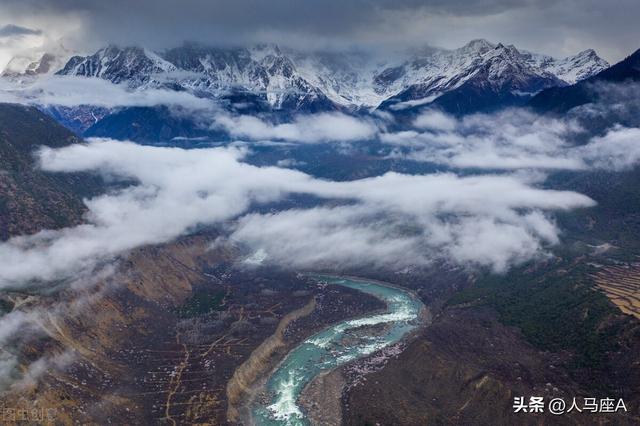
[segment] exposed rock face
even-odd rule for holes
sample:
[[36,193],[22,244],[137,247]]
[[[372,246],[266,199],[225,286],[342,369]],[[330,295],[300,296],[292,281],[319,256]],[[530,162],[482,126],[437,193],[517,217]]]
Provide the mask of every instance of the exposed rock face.
[[300,404],[312,424],[327,426],[338,426],[342,425],[342,393],[347,383],[341,369],[337,369],[330,372],[318,375],[304,390],[301,399]]

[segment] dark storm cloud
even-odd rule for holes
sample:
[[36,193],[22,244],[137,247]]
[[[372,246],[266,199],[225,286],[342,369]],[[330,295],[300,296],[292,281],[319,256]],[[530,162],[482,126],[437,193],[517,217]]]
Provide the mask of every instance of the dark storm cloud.
[[32,35],[38,35],[42,34],[42,30],[36,30],[15,25],[9,24],[0,28],[0,38],[21,36]]
[[269,0],[238,0],[234,1],[206,0],[115,0],[111,1],[77,0],[9,0],[7,6],[18,14],[35,14],[77,13],[87,21],[87,36],[106,36],[112,39],[125,39],[131,37],[148,43],[176,39],[217,38],[222,41],[251,38],[258,32],[291,32],[332,37],[337,36],[349,36],[373,25],[380,25],[394,14],[412,13],[417,10],[438,14],[468,15],[494,13],[528,3],[522,0],[493,0],[486,2],[473,2],[436,0],[428,3],[415,0],[396,1],[392,0],[329,0],[319,1]]
[[269,0],[239,0],[233,1],[199,0],[116,0],[112,1],[76,0],[5,0],[0,8],[11,16],[28,21],[29,17],[63,15],[74,16],[82,21],[82,39],[99,45],[107,42],[143,44],[154,48],[178,44],[186,39],[213,43],[238,43],[260,41],[289,42],[307,46],[364,44],[373,45],[437,45],[456,48],[472,38],[481,38],[515,44],[519,47],[560,55],[572,53],[592,46],[607,58],[616,60],[637,48],[638,33],[636,19],[640,10],[640,3],[635,0],[617,0],[606,2],[595,0],[475,0],[429,1],[407,0],[327,0],[321,1]]

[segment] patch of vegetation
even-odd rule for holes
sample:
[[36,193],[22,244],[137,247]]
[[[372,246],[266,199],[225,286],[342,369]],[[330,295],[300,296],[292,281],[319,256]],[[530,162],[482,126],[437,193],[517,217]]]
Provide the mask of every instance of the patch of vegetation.
[[202,288],[195,291],[194,293],[183,305],[176,309],[177,315],[181,318],[191,318],[207,314],[216,311],[221,310],[225,294],[225,292],[206,288]]
[[633,257],[640,249],[640,240],[636,237],[640,231],[640,189],[637,184],[640,174],[640,167],[620,172],[599,171],[585,172],[561,172],[550,176],[547,182],[547,186],[554,189],[577,191],[588,196],[597,202],[597,206],[565,212],[560,212],[556,215],[559,225],[565,232],[564,241],[569,238],[594,244],[606,242],[619,247],[619,254],[628,258]]
[[496,310],[502,323],[508,325],[518,327],[528,341],[540,349],[554,351],[568,350],[576,355],[571,369],[605,369],[607,361],[607,352],[615,350],[619,333],[616,323],[607,320],[617,313],[605,295],[593,289],[593,283],[586,273],[588,267],[580,262],[570,265],[566,262],[535,268],[530,265],[517,268],[504,276],[489,275],[479,280],[474,286],[455,295],[448,302],[449,306],[475,302],[488,305]]
[[14,235],[31,234],[45,228],[57,228],[75,225],[82,221],[82,216],[86,209],[82,198],[103,192],[105,186],[100,177],[87,173],[52,173],[46,172],[37,167],[34,152],[41,146],[58,148],[81,142],[79,138],[46,115],[34,108],[16,105],[0,104],[0,239],[5,240]]

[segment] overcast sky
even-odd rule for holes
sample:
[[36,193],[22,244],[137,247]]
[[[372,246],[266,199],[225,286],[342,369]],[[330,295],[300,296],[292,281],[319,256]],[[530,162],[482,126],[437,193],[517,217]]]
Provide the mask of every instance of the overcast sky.
[[520,48],[558,56],[570,55],[587,48],[593,48],[608,61],[615,62],[639,48],[640,41],[637,18],[640,14],[640,2],[636,0],[440,0],[428,1],[404,0],[228,0],[3,0],[0,5],[0,26],[15,25],[23,28],[9,27],[0,31],[0,48],[4,53],[52,39],[62,39],[68,47],[89,51],[109,42],[121,44],[140,44],[153,48],[172,46],[188,40],[212,43],[279,42],[314,48],[327,46],[340,47],[360,45],[389,47],[427,45],[456,48],[475,38],[485,38],[494,42],[512,43]]

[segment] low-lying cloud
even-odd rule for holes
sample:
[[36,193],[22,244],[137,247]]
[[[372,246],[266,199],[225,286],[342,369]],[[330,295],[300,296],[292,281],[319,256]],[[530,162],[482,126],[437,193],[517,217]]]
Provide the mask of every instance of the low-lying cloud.
[[53,106],[73,107],[86,105],[109,108],[142,106],[151,107],[160,105],[173,106],[178,106],[191,110],[215,110],[215,104],[210,100],[197,97],[187,92],[181,92],[159,88],[150,88],[143,90],[130,90],[123,84],[114,84],[104,79],[54,75],[41,78],[19,86],[9,81],[0,81],[0,102],[5,102]]
[[377,136],[377,127],[372,122],[340,113],[320,113],[311,115],[300,115],[289,123],[273,124],[256,117],[247,115],[233,116],[224,114],[218,115],[215,119],[216,125],[223,127],[231,136],[256,140],[280,140],[289,142],[306,143],[334,142],[336,141],[347,142],[370,139]]
[[474,265],[487,266],[498,272],[506,270],[510,264],[522,262],[542,253],[542,245],[557,243],[559,231],[551,219],[538,211],[501,218],[481,214],[468,216],[443,218],[436,214],[426,214],[422,217],[404,213],[391,214],[373,205],[365,204],[352,207],[322,207],[305,210],[293,210],[269,214],[252,214],[242,217],[232,235],[232,239],[246,243],[264,253],[267,261],[296,268],[347,269],[362,267],[384,268],[399,271],[428,265],[436,261],[446,261],[458,265]]
[[[224,224],[239,218],[232,236],[256,249],[265,249],[269,259],[287,266],[313,267],[314,263],[333,259],[341,244],[332,243],[351,241],[344,249],[342,262],[360,264],[378,254],[372,262],[392,266],[401,263],[423,264],[438,253],[454,263],[482,265],[501,271],[510,264],[540,253],[544,244],[557,242],[559,232],[548,214],[553,211],[593,206],[594,202],[587,197],[574,192],[536,189],[536,181],[528,175],[497,175],[462,177],[452,174],[420,175],[416,176],[390,173],[373,178],[344,182],[321,180],[297,171],[275,167],[257,167],[242,162],[245,151],[235,148],[217,148],[190,150],[151,147],[109,140],[94,140],[89,143],[53,150],[45,147],[39,154],[43,169],[58,172],[90,171],[136,182],[131,186],[87,200],[88,213],[85,224],[56,231],[43,231],[31,236],[15,237],[0,245],[0,287],[65,278],[78,271],[93,268],[97,262],[107,261],[137,246],[167,242],[202,225]],[[298,209],[265,216],[249,215],[253,206],[282,200],[292,194],[307,194],[324,199],[341,200],[347,204],[339,208]],[[297,237],[306,232],[307,251]],[[310,244],[317,237],[318,245]]]
[[475,114],[458,119],[434,110],[427,110],[415,119],[413,129],[381,134],[380,141],[395,147],[391,153],[391,157],[442,164],[457,169],[513,170],[526,169],[557,170],[578,170],[599,169],[620,170],[634,166],[639,160],[640,143],[638,137],[639,129],[613,125],[603,137],[593,137],[584,145],[578,145],[573,141],[577,138],[589,134],[573,119],[542,116],[522,110],[509,110],[494,114]]
[[[2,316],[0,322],[0,345],[4,348],[12,348],[19,339],[25,339],[35,333],[38,328],[38,323],[42,321],[40,313],[33,310],[27,311],[17,310]],[[14,383],[16,375],[16,371],[20,363],[13,351],[8,350],[0,352],[0,391],[2,391]]]
[[417,117],[413,125],[420,130],[408,130],[403,132],[380,135],[382,141],[400,147],[393,155],[419,161],[425,161],[443,164],[455,168],[469,168],[503,170],[515,170],[524,168],[545,169],[582,169],[587,167],[581,159],[572,157],[567,151],[571,146],[566,140],[570,134],[581,131],[577,124],[553,118],[548,118],[517,110],[512,110],[490,115],[479,114],[457,119],[436,111],[429,110]]
[[0,317],[0,347],[6,350],[0,352],[0,393],[10,388],[14,389],[33,384],[44,374],[63,369],[76,358],[77,353],[74,349],[54,350],[36,359],[20,357],[20,353],[29,342],[40,341],[47,337],[57,338],[55,325],[60,319],[85,315],[88,308],[103,297],[104,293],[121,281],[116,274],[112,264],[89,275],[78,275],[68,283],[70,291],[60,292],[54,301],[50,299],[44,304],[27,298],[21,301],[18,295],[18,301],[12,311]]
[[593,138],[590,143],[583,147],[578,148],[579,155],[588,163],[597,168],[618,171],[629,169],[637,165],[640,160],[640,128],[626,128],[618,125],[608,132],[603,136]]

